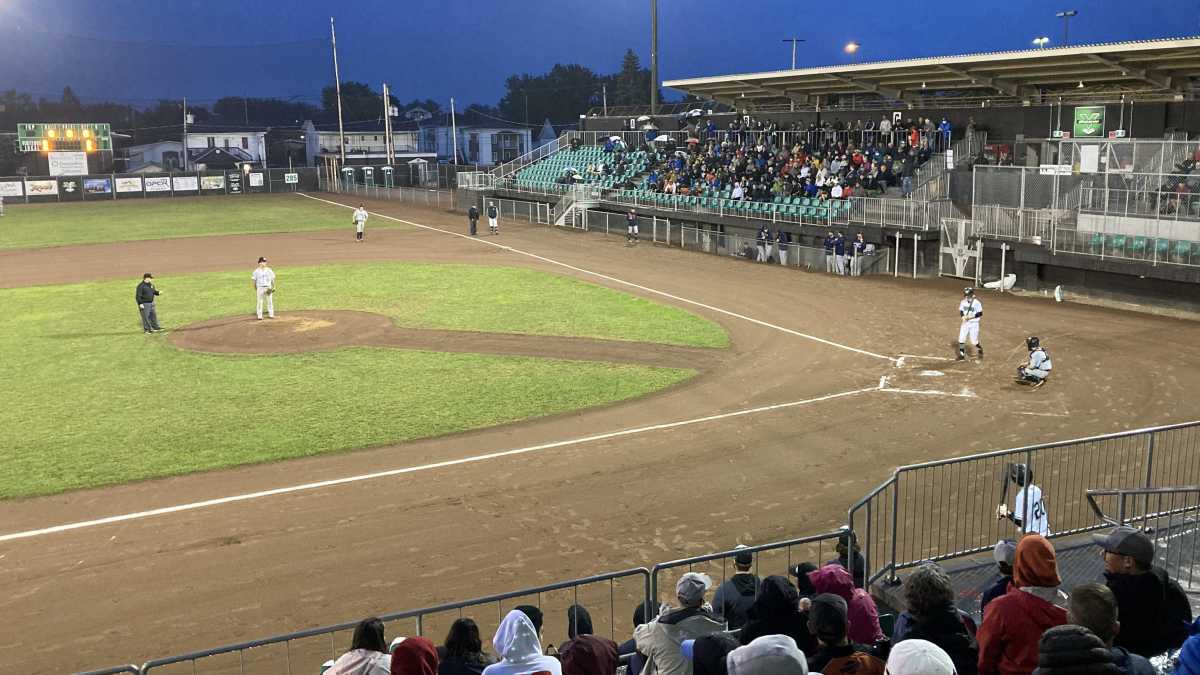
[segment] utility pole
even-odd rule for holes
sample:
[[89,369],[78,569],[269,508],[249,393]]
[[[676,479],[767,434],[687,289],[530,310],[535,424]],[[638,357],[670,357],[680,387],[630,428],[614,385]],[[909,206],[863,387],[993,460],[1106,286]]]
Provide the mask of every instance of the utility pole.
[[1077,16],[1078,12],[1075,10],[1068,10],[1057,12],[1055,16],[1062,19],[1064,23],[1064,32],[1063,45],[1065,46],[1069,45],[1069,22],[1072,17]]
[[[783,42],[791,42],[791,68],[793,71],[796,69],[797,43],[802,42],[806,40],[792,37],[784,39]],[[795,102],[789,95],[789,111],[795,111]]]
[[342,104],[340,92],[340,74],[338,64],[336,45],[336,34],[334,21],[334,17],[330,17],[331,31],[331,36],[337,104],[339,132],[339,154],[342,167],[346,162],[345,151],[345,136],[344,132]]
[[243,97],[244,111],[244,122],[246,126],[249,126],[248,117],[248,99],[245,97]]
[[523,89],[524,101],[524,106],[525,110],[524,115],[524,119],[525,125],[529,123],[528,91]]
[[457,143],[456,118],[454,98],[451,96],[450,101],[452,129],[452,136],[453,158],[452,164],[458,164]]
[[188,133],[187,129],[188,123],[188,117],[186,101],[186,97],[183,98],[183,129],[182,148],[183,170],[188,171],[188,146],[187,148]]
[[391,111],[389,87],[386,82],[382,84],[383,98],[384,129],[385,137],[385,154],[388,165],[394,164],[394,150],[391,117]]
[[606,83],[602,83],[602,96],[603,116],[607,117],[607,98]]
[[657,10],[657,0],[650,0],[651,10],[651,46],[650,59],[651,71],[650,114],[653,115],[657,113],[658,99],[657,85],[658,79],[658,33]]

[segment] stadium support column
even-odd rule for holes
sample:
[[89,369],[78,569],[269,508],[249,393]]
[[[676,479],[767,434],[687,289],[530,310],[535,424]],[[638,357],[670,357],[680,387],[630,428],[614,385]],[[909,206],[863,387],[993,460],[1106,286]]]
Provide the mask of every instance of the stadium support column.
[[451,164],[456,165],[458,161],[457,148],[457,136],[456,125],[455,106],[453,96],[450,100],[452,136],[453,157]]
[[650,64],[651,70],[650,85],[651,89],[650,96],[650,115],[657,114],[658,98],[657,86],[658,80],[658,33],[657,10],[657,0],[650,0],[651,14],[651,43]]
[[182,105],[183,109],[183,125],[182,148],[182,166],[185,173],[188,169],[188,153],[187,142],[188,134],[187,130],[188,118],[186,99],[184,96]]
[[338,64],[336,45],[336,34],[334,21],[334,17],[330,17],[331,29],[331,37],[333,60],[335,79],[335,90],[337,101],[338,120],[339,130],[339,155],[341,165],[345,166],[345,139],[343,122],[342,103],[340,91],[340,74]]

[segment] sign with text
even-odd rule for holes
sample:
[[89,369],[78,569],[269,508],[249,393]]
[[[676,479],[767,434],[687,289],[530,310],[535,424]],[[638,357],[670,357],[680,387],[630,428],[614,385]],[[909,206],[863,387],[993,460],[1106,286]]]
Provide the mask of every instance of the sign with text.
[[249,173],[249,187],[262,187],[264,183],[263,178],[263,174],[259,172]]
[[87,156],[86,152],[48,152],[49,175],[56,176],[82,175],[88,173]]
[[176,176],[172,178],[173,189],[176,191],[194,191],[198,190],[198,181],[196,176]]
[[205,190],[223,190],[225,186],[225,177],[222,175],[217,175],[215,176],[203,176],[201,179],[201,188]]
[[145,177],[145,192],[169,192],[171,189],[170,177]]
[[0,197],[20,197],[24,195],[23,184],[19,181],[5,181],[0,183]]
[[116,190],[118,193],[137,192],[142,192],[142,179],[139,177],[118,177],[116,180]]
[[285,184],[298,184],[299,180],[298,173],[285,173],[284,178]]
[[1102,137],[1104,133],[1104,118],[1105,110],[1104,106],[1079,106],[1074,109],[1074,122],[1072,133],[1074,137]]
[[58,180],[28,180],[24,182],[27,196],[35,196],[58,195]]
[[241,174],[235,172],[228,175],[228,192],[231,194],[242,194],[242,189]]

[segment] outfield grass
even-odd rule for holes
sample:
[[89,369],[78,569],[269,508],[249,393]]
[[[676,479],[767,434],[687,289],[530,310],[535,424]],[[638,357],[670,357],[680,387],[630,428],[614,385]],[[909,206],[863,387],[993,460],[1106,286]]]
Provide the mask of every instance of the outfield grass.
[[[675,384],[695,374],[690,370],[524,358],[363,348],[307,354],[262,356],[210,355],[175,349],[163,336],[142,334],[129,281],[0,290],[0,315],[6,316],[6,330],[0,333],[0,362],[5,363],[6,385],[0,391],[0,498],[14,498],[404,441],[500,424],[638,396]],[[588,284],[527,269],[391,264],[279,269],[277,310],[337,308],[380,312],[407,326],[589,336],[715,346],[728,343],[722,329],[691,314]],[[236,312],[251,313],[254,299],[244,272],[161,278],[160,320],[167,328]]]
[[[161,198],[58,204],[9,206],[0,225],[0,249],[29,248],[63,245],[158,239],[211,235],[307,231],[341,228],[351,231],[350,210],[289,194],[184,198]],[[372,219],[371,228],[411,228],[411,226],[385,219]]]

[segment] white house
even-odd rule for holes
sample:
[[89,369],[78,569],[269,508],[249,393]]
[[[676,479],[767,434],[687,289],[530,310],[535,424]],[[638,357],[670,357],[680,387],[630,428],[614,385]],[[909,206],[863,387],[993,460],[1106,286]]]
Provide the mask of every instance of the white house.
[[[187,156],[186,169],[191,170],[207,169],[214,170],[232,169],[246,162],[265,165],[267,156],[266,131],[250,129],[237,131],[225,129],[216,130],[199,127],[194,131],[190,129],[187,135]],[[156,142],[131,146],[126,149],[128,158],[126,170],[132,172],[142,172],[154,170],[176,171],[185,169],[182,140],[164,140]]]
[[477,164],[490,166],[510,161],[532,150],[532,133],[530,128],[514,127],[458,126],[457,160],[453,160],[454,150],[452,127],[448,124],[421,128],[424,144],[436,147],[438,158],[453,163]]
[[[360,164],[369,165],[386,163],[387,158],[386,133],[379,124],[377,128],[364,129],[362,124],[345,130],[346,164]],[[314,162],[325,156],[339,156],[339,132],[336,127],[319,129],[310,121],[306,121],[302,128],[309,161]],[[416,159],[431,162],[436,162],[436,154],[430,149],[422,147],[420,132],[415,128],[396,129],[392,129],[393,148],[398,165]]]

